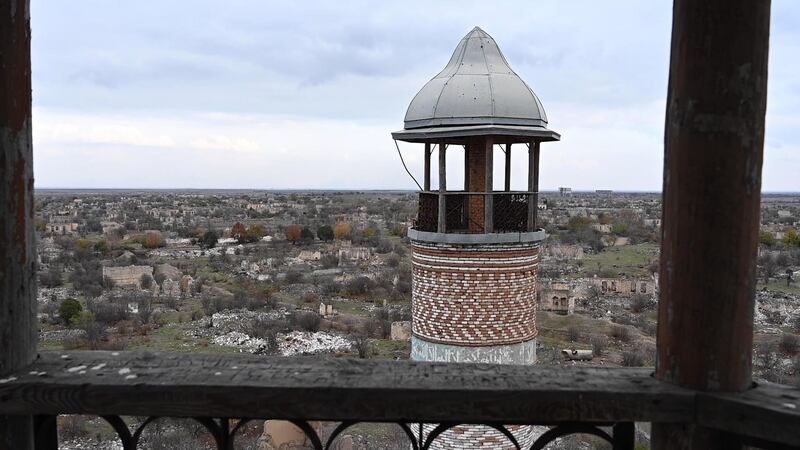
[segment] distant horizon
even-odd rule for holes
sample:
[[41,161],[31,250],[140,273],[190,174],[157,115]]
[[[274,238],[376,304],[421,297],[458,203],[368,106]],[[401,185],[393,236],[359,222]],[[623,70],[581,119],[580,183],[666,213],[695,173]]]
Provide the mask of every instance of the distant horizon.
[[[108,187],[100,188],[78,187],[67,187],[63,188],[53,187],[35,187],[33,191],[57,191],[96,192],[102,191],[117,192],[134,192],[138,191],[149,192],[188,192],[192,191],[203,192],[214,192],[218,191],[227,192],[382,192],[415,193],[420,191],[418,189],[386,188],[369,188],[365,189],[349,188],[227,188],[118,188]],[[614,193],[649,194],[661,194],[663,191],[641,190],[623,190],[599,188],[595,189],[572,189],[571,193],[596,193],[596,191],[610,191]],[[766,194],[770,195],[783,194],[800,195],[800,191],[761,191],[762,195]],[[539,193],[559,193],[559,188],[539,190]],[[501,189],[493,192],[502,193]]]

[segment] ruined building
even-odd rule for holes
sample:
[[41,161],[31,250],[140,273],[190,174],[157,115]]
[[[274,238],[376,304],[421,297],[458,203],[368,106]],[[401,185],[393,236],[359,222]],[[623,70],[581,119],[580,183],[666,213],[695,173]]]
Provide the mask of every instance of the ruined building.
[[[540,142],[559,140],[560,136],[547,128],[547,118],[542,104],[524,81],[512,70],[492,37],[477,26],[461,40],[446,67],[425,85],[413,99],[406,114],[404,130],[393,133],[395,140],[424,144],[425,173],[416,223],[408,233],[412,246],[413,281],[412,298],[412,359],[420,361],[481,362],[500,364],[534,364],[536,360],[536,277],[540,245],[546,234],[536,224],[538,197],[538,167]],[[441,435],[432,448],[451,449],[479,448],[483,449],[510,448],[511,443],[501,433],[486,426],[459,426]],[[525,151],[528,155],[527,191],[511,191],[511,151]],[[463,166],[455,168],[464,173],[464,185],[456,187],[447,185],[446,152],[463,152]],[[505,177],[502,190],[494,191],[494,155],[504,156]],[[532,441],[531,428],[513,425],[510,429],[525,449]],[[431,190],[430,162],[434,149],[437,153],[439,174],[438,191]],[[426,423],[422,433],[430,433],[435,425]]]
[[109,280],[113,282],[114,286],[121,287],[141,288],[141,280],[144,275],[153,277],[153,268],[150,266],[143,266],[129,265],[131,266],[113,267],[104,266],[102,269],[102,275],[105,280]]

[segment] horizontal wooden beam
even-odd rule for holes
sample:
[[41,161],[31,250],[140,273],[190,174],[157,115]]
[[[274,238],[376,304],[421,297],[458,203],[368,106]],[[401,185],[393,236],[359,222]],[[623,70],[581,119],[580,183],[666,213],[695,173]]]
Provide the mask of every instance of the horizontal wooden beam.
[[321,420],[393,421],[527,423],[634,421],[684,422],[693,417],[693,392],[655,381],[649,369],[566,368],[537,366],[501,366],[485,364],[454,364],[406,361],[375,361],[335,358],[288,358],[229,355],[116,352],[44,352],[34,364],[16,374],[14,380],[0,380],[0,414],[65,414],[243,417]]
[[708,428],[739,434],[769,442],[778,442],[793,448],[800,448],[800,390],[792,387],[761,381],[757,388],[738,393],[698,393],[696,402],[697,418],[698,424]]
[[559,422],[606,423],[628,421],[696,424],[752,438],[800,446],[800,389],[766,383],[740,394],[705,393],[682,388],[654,379],[651,369],[457,364],[405,361],[374,361],[338,358],[289,358],[240,355],[188,354],[136,352],[43,352],[34,364],[0,380],[0,414],[73,414],[194,417],[235,417],[374,422],[444,422],[512,424],[551,424]]

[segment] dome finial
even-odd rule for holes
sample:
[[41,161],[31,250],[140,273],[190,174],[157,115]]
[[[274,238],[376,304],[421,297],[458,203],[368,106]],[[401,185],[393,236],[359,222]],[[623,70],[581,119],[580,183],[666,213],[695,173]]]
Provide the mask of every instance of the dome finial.
[[444,69],[426,84],[413,99],[406,112],[404,128],[408,133],[396,133],[397,138],[405,135],[424,136],[443,133],[461,133],[454,128],[469,127],[471,133],[497,131],[498,127],[513,127],[514,133],[527,136],[545,136],[556,141],[559,134],[547,129],[548,120],[542,104],[530,88],[511,68],[494,39],[479,26],[475,27],[462,38]]
[[405,129],[435,126],[490,124],[499,125],[546,126],[547,118],[540,101],[520,77],[512,70],[493,38],[477,25],[460,42],[446,67],[422,88],[409,106],[405,120]]

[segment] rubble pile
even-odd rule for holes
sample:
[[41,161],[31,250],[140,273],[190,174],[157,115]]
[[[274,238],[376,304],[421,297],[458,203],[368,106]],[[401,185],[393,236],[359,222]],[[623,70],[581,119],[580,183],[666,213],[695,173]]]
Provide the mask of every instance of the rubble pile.
[[314,332],[294,331],[287,334],[279,334],[278,339],[279,351],[281,355],[286,356],[333,352],[348,350],[351,346],[351,342],[344,337],[324,332]]
[[773,291],[759,291],[756,295],[756,307],[754,317],[755,328],[757,332],[772,334],[776,334],[781,332],[781,327],[790,327],[794,325],[792,322],[798,317],[800,317],[800,298],[794,295]]

